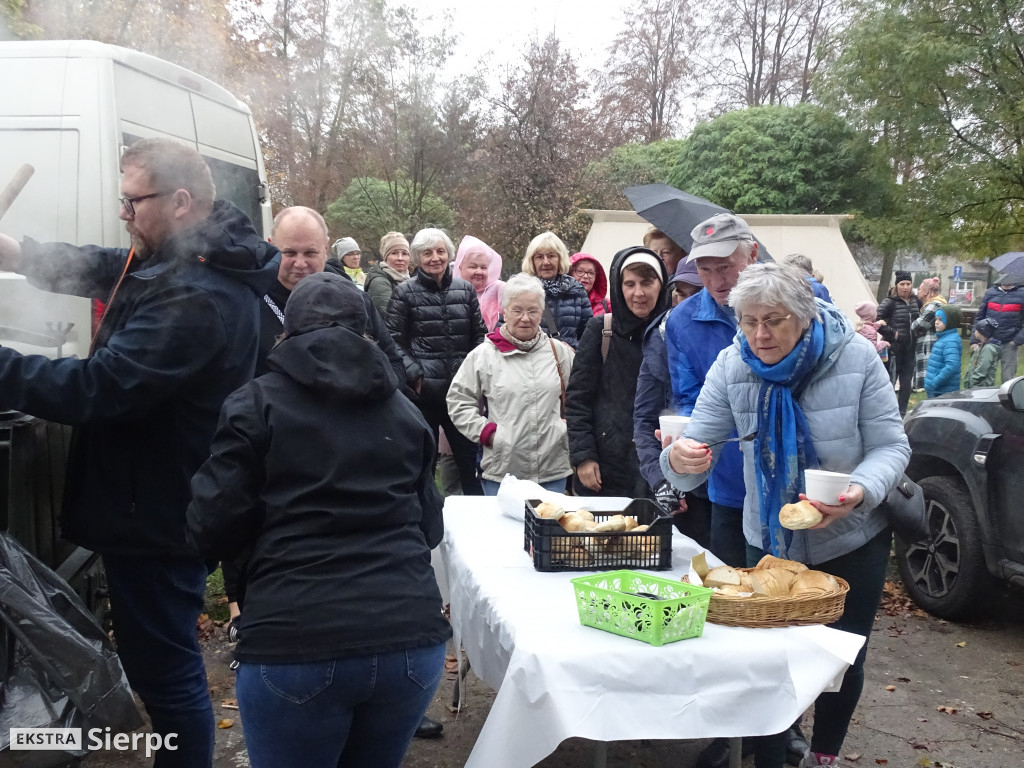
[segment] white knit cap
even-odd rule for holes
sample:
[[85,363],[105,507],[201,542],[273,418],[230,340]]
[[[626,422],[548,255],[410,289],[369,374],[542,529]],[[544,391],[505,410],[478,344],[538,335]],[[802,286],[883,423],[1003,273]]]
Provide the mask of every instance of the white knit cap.
[[644,264],[651,267],[658,276],[659,280],[662,278],[664,268],[662,262],[654,255],[642,251],[629,255],[620,267],[620,280],[622,279],[622,275],[628,267],[638,264]]

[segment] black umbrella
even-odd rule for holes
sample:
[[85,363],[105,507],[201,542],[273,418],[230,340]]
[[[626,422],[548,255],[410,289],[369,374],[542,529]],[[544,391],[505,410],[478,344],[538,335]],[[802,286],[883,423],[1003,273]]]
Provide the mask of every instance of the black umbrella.
[[[667,184],[651,184],[627,188],[624,193],[638,214],[663,232],[688,253],[692,248],[692,231],[698,224],[719,213],[733,213],[727,209],[707,200],[677,189]],[[759,247],[759,261],[774,261],[762,244],[757,240]]]
[[1024,272],[1024,253],[1020,252],[1008,252],[990,261],[989,265],[998,272],[1005,274],[1019,275]]

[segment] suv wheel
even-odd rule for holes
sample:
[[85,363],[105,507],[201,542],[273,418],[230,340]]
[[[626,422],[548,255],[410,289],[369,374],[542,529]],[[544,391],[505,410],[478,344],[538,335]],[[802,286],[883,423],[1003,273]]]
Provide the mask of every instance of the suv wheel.
[[929,613],[946,619],[961,619],[977,614],[986,604],[994,583],[986,568],[977,516],[966,487],[958,477],[929,477],[919,481],[925,496],[930,534],[927,539],[908,544],[896,538],[896,556],[901,577],[911,598]]

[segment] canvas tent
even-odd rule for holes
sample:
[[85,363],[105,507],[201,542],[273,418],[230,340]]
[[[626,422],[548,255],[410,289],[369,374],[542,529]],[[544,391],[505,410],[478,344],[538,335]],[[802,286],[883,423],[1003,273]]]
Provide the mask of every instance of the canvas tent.
[[[840,223],[849,217],[842,215],[792,215],[740,214],[776,260],[790,253],[799,252],[810,257],[816,269],[821,273],[835,303],[851,320],[855,320],[854,306],[861,301],[874,300],[874,295],[862,274],[841,234]],[[594,221],[581,250],[596,257],[607,269],[616,251],[640,243],[650,224],[633,211],[585,210]]]

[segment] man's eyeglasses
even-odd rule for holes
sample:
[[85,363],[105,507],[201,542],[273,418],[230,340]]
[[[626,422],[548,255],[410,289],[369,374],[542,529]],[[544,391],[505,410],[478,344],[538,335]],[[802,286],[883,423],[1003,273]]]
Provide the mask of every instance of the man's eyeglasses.
[[148,199],[154,198],[171,194],[171,192],[158,192],[130,197],[120,197],[119,199],[122,206],[131,218],[135,216],[135,203]]
[[770,332],[776,331],[787,321],[792,318],[792,314],[784,316],[774,317],[767,318],[763,320],[757,320],[750,318],[742,318],[739,323],[744,332],[752,334],[757,332],[762,325]]
[[505,314],[512,318],[516,318],[525,316],[534,319],[541,317],[542,313],[542,309],[533,308],[525,310],[517,307],[509,307],[505,312]]
[[575,269],[572,274],[577,277],[588,277],[592,278],[596,277],[596,271],[590,270]]

